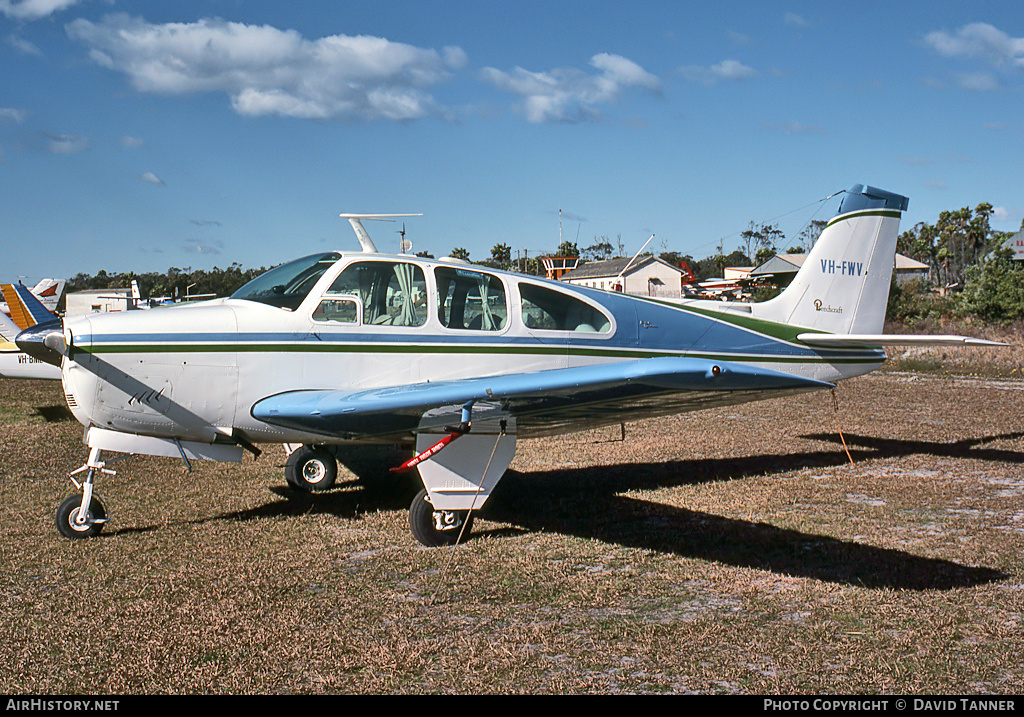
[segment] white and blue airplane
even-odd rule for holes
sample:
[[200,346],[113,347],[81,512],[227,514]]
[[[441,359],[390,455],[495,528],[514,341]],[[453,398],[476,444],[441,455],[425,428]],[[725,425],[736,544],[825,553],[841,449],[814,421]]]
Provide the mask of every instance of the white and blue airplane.
[[259,443],[302,444],[289,458],[285,477],[293,487],[313,492],[331,487],[340,463],[370,446],[389,456],[397,445],[413,456],[402,464],[382,463],[379,469],[417,470],[424,486],[410,507],[410,523],[415,539],[428,546],[458,543],[512,461],[518,438],[550,435],[833,387],[837,381],[868,373],[884,363],[883,344],[991,344],[961,336],[881,336],[899,223],[908,198],[859,184],[850,188],[791,285],[773,300],[755,304],[659,300],[585,288],[461,262],[379,254],[361,222],[404,215],[341,215],[352,223],[363,251],[317,253],[274,268],[226,298],[158,311],[87,315],[25,330],[16,343],[30,355],[60,366],[67,405],[85,428],[89,459],[71,478],[78,488],[57,510],[57,529],[70,539],[97,534],[108,519],[106,508],[93,491],[95,478],[107,471],[104,454],[119,453],[237,461]]

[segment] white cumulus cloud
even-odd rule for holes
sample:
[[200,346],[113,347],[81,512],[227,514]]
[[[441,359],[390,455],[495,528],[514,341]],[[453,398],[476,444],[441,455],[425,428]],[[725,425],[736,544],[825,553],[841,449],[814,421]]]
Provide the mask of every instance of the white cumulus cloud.
[[112,70],[124,73],[138,91],[172,95],[197,92],[224,92],[237,112],[247,115],[276,115],[320,119],[341,118],[411,120],[443,112],[428,91],[466,63],[466,55],[460,48],[425,49],[376,37],[337,35],[310,40],[291,30],[210,19],[187,23],[155,24],[119,13],[105,17],[99,24],[80,18],[65,26],[70,37],[87,45],[91,60]]
[[35,20],[43,18],[77,4],[81,0],[0,0],[0,13],[9,18],[19,20]]
[[572,122],[598,117],[598,105],[614,102],[625,91],[633,87],[654,91],[660,89],[660,81],[633,61],[615,54],[601,53],[591,57],[590,64],[597,72],[588,73],[575,68],[558,68],[545,72],[531,72],[518,66],[509,73],[490,67],[481,70],[481,77],[504,91],[522,98],[522,110],[530,123],[555,122]]
[[989,73],[979,72],[977,73],[957,73],[956,78],[958,83],[961,88],[974,91],[994,91],[999,89],[999,81]]
[[32,42],[16,35],[12,33],[5,40],[8,45],[20,53],[26,55],[41,57],[43,52]]
[[756,76],[757,72],[753,69],[734,59],[726,59],[719,63],[708,67],[691,65],[679,68],[679,72],[685,79],[707,85],[712,85],[719,81],[740,81]]
[[7,119],[19,123],[23,122],[28,115],[27,111],[14,108],[8,108],[0,107],[0,119]]
[[926,44],[939,54],[948,57],[968,57],[985,59],[998,67],[1024,68],[1024,38],[1014,38],[990,24],[984,23],[972,23],[960,28],[955,34],[942,31],[934,31],[925,36],[924,40]]

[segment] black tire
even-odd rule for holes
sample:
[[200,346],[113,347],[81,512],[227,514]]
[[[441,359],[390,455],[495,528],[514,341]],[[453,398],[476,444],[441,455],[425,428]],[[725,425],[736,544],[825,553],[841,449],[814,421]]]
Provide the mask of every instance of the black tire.
[[76,494],[68,497],[60,505],[55,515],[57,531],[63,536],[70,539],[79,539],[93,537],[101,532],[104,523],[95,523],[91,521],[105,519],[107,515],[104,505],[96,495],[92,496],[85,524],[81,525],[75,522],[81,509],[82,495]]
[[333,486],[337,477],[338,468],[336,460],[331,453],[324,449],[307,445],[303,445],[288,457],[285,472],[287,482],[293,487],[301,491],[310,493],[327,491]]
[[409,517],[411,531],[418,542],[427,547],[452,546],[461,539],[465,541],[468,537],[472,528],[473,516],[472,511],[436,511],[429,501],[427,491],[424,489],[419,491],[411,503]]

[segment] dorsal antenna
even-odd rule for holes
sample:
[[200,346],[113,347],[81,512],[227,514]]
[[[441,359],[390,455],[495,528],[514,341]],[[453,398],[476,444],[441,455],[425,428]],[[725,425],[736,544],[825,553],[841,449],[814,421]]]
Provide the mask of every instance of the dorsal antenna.
[[340,217],[348,220],[354,231],[361,245],[363,252],[370,253],[378,253],[378,250],[362,224],[364,220],[390,221],[395,217],[405,217],[422,216],[422,214],[359,214],[341,213]]

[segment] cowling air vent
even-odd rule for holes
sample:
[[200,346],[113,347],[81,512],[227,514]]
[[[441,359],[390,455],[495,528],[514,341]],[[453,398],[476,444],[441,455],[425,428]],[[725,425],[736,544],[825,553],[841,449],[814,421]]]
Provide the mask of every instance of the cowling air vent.
[[77,408],[77,402],[73,394],[69,393],[65,393],[65,397],[68,407],[72,409]]

